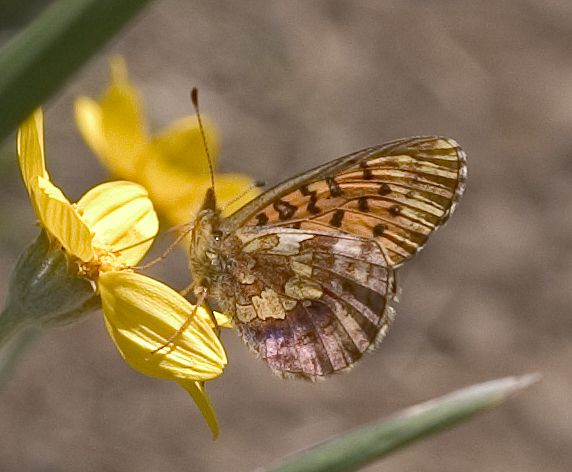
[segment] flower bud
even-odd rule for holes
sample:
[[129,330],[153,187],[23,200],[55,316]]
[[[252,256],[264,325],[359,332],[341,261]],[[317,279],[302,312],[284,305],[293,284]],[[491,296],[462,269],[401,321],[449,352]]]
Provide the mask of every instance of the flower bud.
[[100,299],[96,294],[94,284],[78,275],[78,267],[61,248],[58,244],[52,242],[43,230],[38,238],[21,254],[12,273],[8,291],[8,297],[4,311],[0,315],[0,341],[7,338],[13,333],[23,327],[38,327],[42,328],[67,324],[76,320],[100,306]]

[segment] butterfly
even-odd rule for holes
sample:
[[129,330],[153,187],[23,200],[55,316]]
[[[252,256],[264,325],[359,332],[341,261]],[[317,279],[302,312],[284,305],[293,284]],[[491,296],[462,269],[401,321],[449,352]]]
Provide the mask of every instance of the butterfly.
[[214,189],[209,189],[191,231],[189,259],[199,306],[208,296],[216,300],[221,310],[231,316],[239,333],[251,350],[265,361],[273,372],[283,377],[298,377],[314,380],[348,369],[382,341],[394,318],[393,304],[396,300],[395,271],[424,247],[430,234],[447,221],[464,191],[466,178],[466,156],[455,140],[431,136],[401,139],[355,152],[295,176],[266,191],[225,219],[217,206]]

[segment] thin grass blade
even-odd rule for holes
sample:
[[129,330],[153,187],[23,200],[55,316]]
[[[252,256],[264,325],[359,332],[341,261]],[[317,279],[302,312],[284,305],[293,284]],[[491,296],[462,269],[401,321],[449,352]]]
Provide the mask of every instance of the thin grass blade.
[[396,415],[342,436],[334,438],[296,455],[277,467],[268,470],[268,472],[348,472],[357,470],[386,456],[390,453],[407,445],[467,420],[481,412],[492,409],[539,380],[539,375],[531,374],[519,377],[508,377],[475,385],[406,409]]
[[36,108],[60,88],[71,75],[150,0],[60,0],[49,8],[0,50],[0,143]]

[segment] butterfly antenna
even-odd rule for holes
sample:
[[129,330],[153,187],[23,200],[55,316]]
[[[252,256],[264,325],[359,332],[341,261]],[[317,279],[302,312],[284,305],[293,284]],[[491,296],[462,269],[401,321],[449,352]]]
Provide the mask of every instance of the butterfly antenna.
[[265,186],[266,186],[266,182],[262,181],[255,181],[254,183],[250,185],[242,192],[226,203],[222,210],[223,211],[225,210],[250,192],[256,188],[261,188]]
[[168,247],[163,253],[151,261],[143,265],[133,267],[133,269],[138,270],[146,270],[167,258],[168,256],[177,246],[193,229],[193,224],[185,224],[184,231],[179,234],[176,238]]
[[209,151],[206,136],[203,125],[199,109],[198,98],[198,91],[196,87],[193,87],[191,91],[191,101],[195,110],[196,116],[197,114],[198,123],[208,163],[211,182],[211,187],[214,193],[215,186],[214,177],[214,172],[212,160]]

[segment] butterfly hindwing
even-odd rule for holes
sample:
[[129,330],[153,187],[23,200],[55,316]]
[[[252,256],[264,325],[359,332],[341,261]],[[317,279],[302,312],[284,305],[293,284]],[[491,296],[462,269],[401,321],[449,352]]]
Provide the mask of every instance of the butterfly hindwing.
[[282,228],[253,228],[240,229],[225,242],[227,251],[237,255],[227,269],[226,282],[218,287],[217,297],[227,312],[231,313],[243,338],[252,349],[265,359],[274,372],[284,376],[296,376],[314,379],[349,368],[385,334],[394,315],[390,305],[393,295],[393,271],[385,266],[384,255],[374,242],[348,236],[337,236],[321,231],[307,231]]
[[383,252],[386,266],[397,267],[423,247],[429,235],[448,219],[463,191],[466,174],[465,154],[454,140],[437,137],[419,137],[405,139],[366,149],[333,161],[280,184],[246,205],[227,220],[226,226],[273,226],[347,234],[375,240]]

